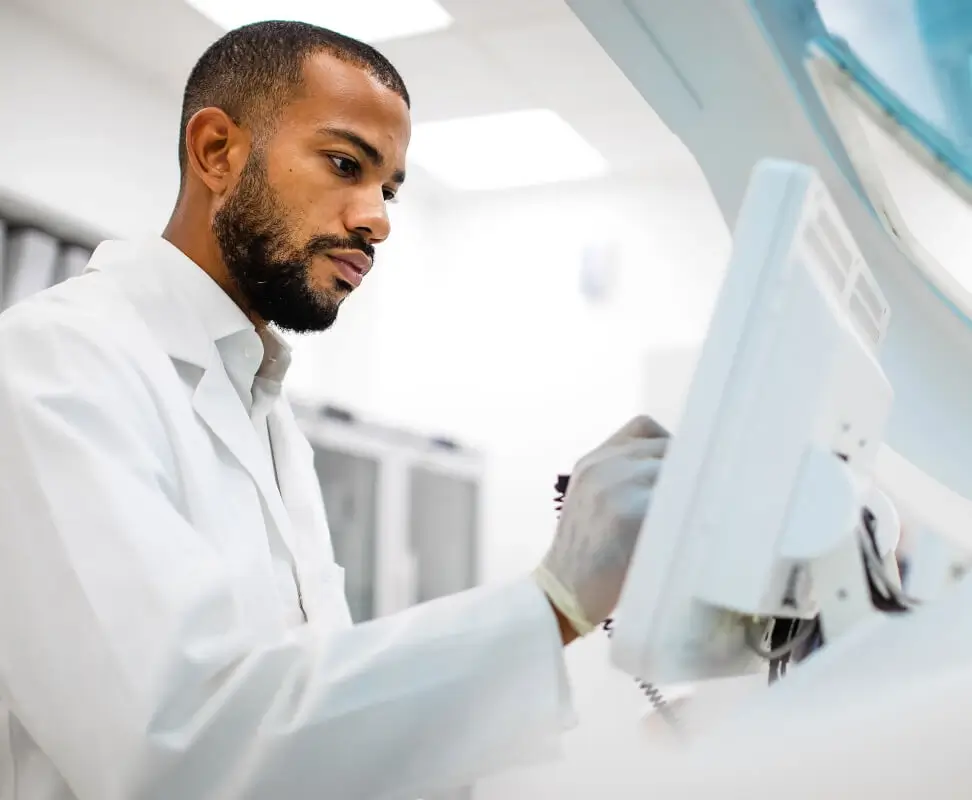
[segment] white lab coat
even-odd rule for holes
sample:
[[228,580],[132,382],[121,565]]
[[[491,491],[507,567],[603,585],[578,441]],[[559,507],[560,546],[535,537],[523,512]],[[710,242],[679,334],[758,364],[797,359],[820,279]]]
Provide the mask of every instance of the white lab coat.
[[[172,257],[184,258],[164,241],[108,244],[98,249],[86,274],[35,297],[0,316],[0,710],[0,799],[5,800],[159,800],[412,798],[437,788],[462,785],[489,771],[555,753],[558,734],[569,721],[569,700],[559,638],[548,603],[530,579],[470,591],[363,625],[350,626],[340,566],[335,565],[309,446],[282,399],[269,417],[277,479],[211,341],[167,278]],[[264,508],[291,552],[308,623],[294,626],[271,568]]]

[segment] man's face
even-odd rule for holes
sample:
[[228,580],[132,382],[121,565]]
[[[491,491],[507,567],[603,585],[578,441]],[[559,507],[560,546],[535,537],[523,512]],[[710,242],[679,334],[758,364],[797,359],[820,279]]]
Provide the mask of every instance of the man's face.
[[405,154],[410,134],[409,112],[403,99],[362,70],[323,53],[307,59],[303,91],[281,111],[274,132],[263,146],[254,146],[236,186],[214,216],[213,229],[224,261],[247,312],[295,333],[322,331],[334,323],[339,306],[373,265],[374,246],[386,239],[390,231],[386,205],[396,194],[404,179]]

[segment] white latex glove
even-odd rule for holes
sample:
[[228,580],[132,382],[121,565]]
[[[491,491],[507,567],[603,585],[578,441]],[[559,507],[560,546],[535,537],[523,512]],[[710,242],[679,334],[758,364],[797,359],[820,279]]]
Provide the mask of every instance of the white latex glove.
[[554,542],[533,576],[553,604],[580,635],[584,635],[609,616],[617,603],[668,444],[669,434],[650,417],[640,416],[632,420],[600,446],[579,461],[571,475]]

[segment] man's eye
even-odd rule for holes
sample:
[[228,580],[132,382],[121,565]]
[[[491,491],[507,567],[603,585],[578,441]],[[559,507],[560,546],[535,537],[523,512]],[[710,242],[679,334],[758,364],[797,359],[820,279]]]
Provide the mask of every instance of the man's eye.
[[358,171],[358,164],[352,159],[347,157],[335,155],[328,156],[340,174],[350,176],[356,175]]

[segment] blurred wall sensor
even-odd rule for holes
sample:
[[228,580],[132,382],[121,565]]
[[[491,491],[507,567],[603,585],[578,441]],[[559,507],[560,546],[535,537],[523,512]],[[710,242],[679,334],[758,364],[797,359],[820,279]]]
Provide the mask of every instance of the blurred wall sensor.
[[616,242],[601,242],[587,245],[582,249],[579,280],[581,294],[589,303],[603,303],[608,301],[614,293],[620,276],[620,248]]

